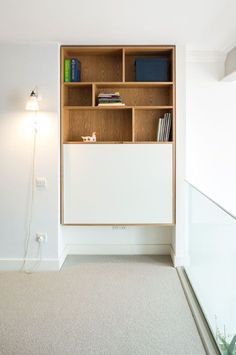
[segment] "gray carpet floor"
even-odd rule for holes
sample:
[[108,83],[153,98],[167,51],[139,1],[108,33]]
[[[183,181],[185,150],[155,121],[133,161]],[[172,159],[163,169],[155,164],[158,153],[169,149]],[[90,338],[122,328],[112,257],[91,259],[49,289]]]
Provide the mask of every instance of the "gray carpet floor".
[[170,259],[166,257],[143,256],[105,257],[68,257],[60,272],[40,272],[30,275],[14,272],[0,272],[0,355],[74,355],[201,355],[205,354],[204,350],[175,269],[171,265]]

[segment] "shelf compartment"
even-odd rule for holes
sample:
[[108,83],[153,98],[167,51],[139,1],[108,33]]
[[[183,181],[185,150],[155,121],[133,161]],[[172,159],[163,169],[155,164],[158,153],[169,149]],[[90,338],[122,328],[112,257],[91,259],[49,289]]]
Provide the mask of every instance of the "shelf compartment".
[[78,110],[65,110],[65,118],[63,130],[64,143],[71,142],[78,142],[82,143],[82,139],[81,136],[90,136],[92,132],[96,132],[97,142],[127,142],[132,141],[132,109],[112,110],[98,110],[94,109],[86,110],[76,109]]
[[[152,109],[154,110],[135,109],[134,118],[134,141],[138,143],[139,142],[141,143],[150,141],[151,142],[157,142],[157,136],[158,124],[160,118],[164,116],[164,114],[170,112],[172,113],[172,110],[168,109]],[[171,135],[170,138],[170,142],[158,142],[159,143],[170,143],[171,141]]]
[[64,58],[70,58],[75,57],[79,59],[81,66],[81,82],[122,82],[122,48],[110,47],[111,48],[101,47],[92,47],[88,48],[84,47],[64,47]]
[[124,84],[116,85],[115,84],[95,85],[96,103],[97,105],[97,98],[99,93],[103,93],[114,92],[119,91],[123,103],[128,106],[172,106],[173,102],[173,97],[172,93],[173,88],[171,84],[167,85],[149,84],[128,85]]
[[92,104],[92,84],[87,84],[85,85],[77,85],[73,86],[69,85],[65,85],[64,90],[64,105],[67,106],[91,106]]
[[128,82],[136,82],[135,73],[135,62],[136,58],[143,58],[162,57],[166,57],[169,59],[170,67],[170,80],[173,80],[172,75],[172,67],[171,62],[172,64],[173,47],[151,47],[147,48],[125,48],[125,81]]

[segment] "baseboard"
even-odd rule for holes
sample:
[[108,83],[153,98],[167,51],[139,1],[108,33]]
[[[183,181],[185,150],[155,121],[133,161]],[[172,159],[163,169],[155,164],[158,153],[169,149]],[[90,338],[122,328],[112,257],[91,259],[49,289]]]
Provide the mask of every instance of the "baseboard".
[[[24,260],[19,258],[17,259],[6,258],[4,259],[0,259],[0,271],[20,271],[22,267],[23,263]],[[60,259],[43,259],[38,266],[35,271],[59,271],[60,269]],[[26,266],[26,269],[30,269],[34,266],[37,261],[36,259],[28,259]]]
[[184,265],[184,257],[182,256],[178,256],[176,255],[174,250],[172,246],[170,246],[170,253],[171,257],[174,267],[180,267]]
[[[40,263],[39,267],[34,271],[59,271],[65,260],[68,255],[171,255],[171,246],[168,244],[96,244],[98,245],[92,244],[87,245],[81,244],[69,244],[65,246],[65,247],[61,255],[58,259],[43,259]],[[22,267],[23,259],[0,259],[0,271],[20,271]],[[29,259],[27,263],[27,268],[31,268],[35,264],[36,260],[34,259]]]
[[65,247],[65,251],[67,255],[170,255],[170,245],[166,244],[113,244],[109,245],[103,244],[94,245],[94,244],[87,245],[79,244],[81,245],[75,244],[70,244]]

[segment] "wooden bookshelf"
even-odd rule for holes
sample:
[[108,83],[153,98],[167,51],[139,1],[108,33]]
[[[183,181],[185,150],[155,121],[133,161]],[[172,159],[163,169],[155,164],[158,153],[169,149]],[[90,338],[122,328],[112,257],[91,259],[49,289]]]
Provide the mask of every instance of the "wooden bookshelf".
[[[97,143],[107,142],[112,143],[122,142],[137,143],[157,142],[157,135],[158,121],[165,113],[171,112],[173,121],[172,132],[175,126],[175,105],[174,101],[175,89],[174,64],[174,46],[132,47],[93,47],[61,46],[61,113],[62,143],[66,144],[70,142],[81,143],[83,135],[91,135],[94,130],[97,135]],[[157,57],[159,56],[168,57],[170,64],[170,82],[135,82],[135,57]],[[64,82],[64,58],[78,57],[81,64],[81,82]],[[124,107],[98,107],[97,100],[99,93],[116,92],[120,93]],[[171,135],[172,142],[174,138],[173,131]]]
[[[117,220],[112,221],[98,222],[85,222],[80,212],[79,217],[69,220],[69,211],[74,211],[72,202],[74,193],[77,189],[77,180],[79,186],[83,185],[87,189],[83,175],[83,165],[93,156],[103,154],[106,161],[109,151],[119,148],[126,156],[126,150],[131,157],[134,150],[141,153],[134,159],[137,163],[141,157],[145,171],[146,164],[143,151],[150,153],[155,161],[156,167],[162,177],[160,191],[155,179],[152,192],[147,194],[152,201],[152,193],[156,193],[157,203],[161,216],[162,204],[165,205],[165,200],[159,201],[158,199],[163,189],[170,192],[172,201],[170,206],[172,218],[161,219],[156,223],[152,221],[150,223],[142,222],[142,224],[175,225],[175,164],[176,136],[175,132],[176,122],[176,103],[175,96],[176,86],[175,63],[175,46],[61,46],[61,223],[69,225],[118,225]],[[168,58],[170,65],[169,81],[161,82],[135,82],[135,61],[137,57],[164,57]],[[81,82],[64,82],[64,59],[77,57],[81,64]],[[171,113],[172,119],[172,125],[170,137],[168,142],[157,142],[158,121],[166,113]],[[98,93],[114,92],[119,91],[124,106],[98,106]],[[89,136],[96,131],[97,142],[87,143],[83,142],[81,136]],[[113,157],[108,162],[107,167],[102,166],[94,172],[95,176],[104,170],[105,177]],[[113,177],[111,168],[108,173],[112,176],[111,185],[121,184],[117,176],[118,181]],[[81,204],[85,203],[86,198],[81,197],[83,190],[79,196],[78,209],[82,209]],[[121,224],[130,225],[141,224],[132,222],[123,219]],[[75,177],[74,167],[81,164],[78,171],[79,179]],[[101,211],[104,207],[102,198],[96,205]],[[125,170],[120,159],[117,164],[120,168],[119,172]],[[166,172],[171,165],[171,183],[169,176]],[[138,195],[136,191],[129,200],[135,200]],[[153,167],[147,166],[147,175],[151,172]],[[111,205],[119,202],[119,198],[112,200]],[[136,184],[135,178],[127,184]],[[144,179],[143,184],[148,186],[148,182]],[[153,151],[157,152],[157,159],[154,155]],[[127,202],[124,198],[123,208]],[[77,163],[77,153],[80,157]],[[170,202],[169,194],[166,199]],[[92,193],[88,189],[88,196]],[[101,190],[99,184],[97,191]],[[102,183],[103,179],[97,180]],[[151,163],[149,158],[147,164]]]

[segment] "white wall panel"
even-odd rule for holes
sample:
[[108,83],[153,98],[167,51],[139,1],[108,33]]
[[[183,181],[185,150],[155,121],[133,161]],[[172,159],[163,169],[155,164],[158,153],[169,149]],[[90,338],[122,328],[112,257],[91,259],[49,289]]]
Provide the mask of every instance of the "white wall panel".
[[172,223],[172,144],[141,144],[133,145],[129,144],[115,145],[110,144],[82,145],[70,144],[64,146],[64,222],[70,224],[133,224]]

